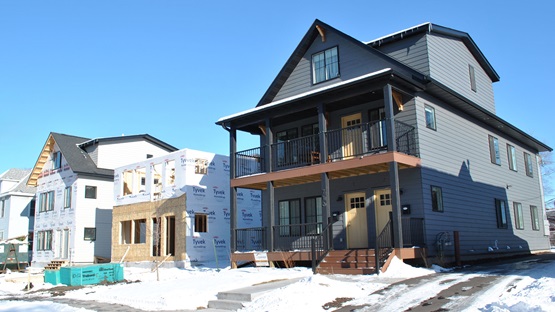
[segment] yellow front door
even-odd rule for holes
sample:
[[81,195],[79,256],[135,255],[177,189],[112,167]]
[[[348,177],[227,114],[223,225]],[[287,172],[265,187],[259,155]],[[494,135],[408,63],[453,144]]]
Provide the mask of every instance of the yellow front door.
[[366,211],[365,196],[365,192],[349,193],[345,195],[345,200],[347,237],[348,248],[368,248],[367,216]]
[[361,118],[361,113],[357,113],[351,115],[345,116],[341,118],[342,128],[342,133],[343,159],[347,159],[352,158],[360,153],[362,146],[362,139]]
[[390,219],[390,215],[392,211],[391,194],[390,190],[376,190],[375,193],[376,229],[376,234],[379,235],[387,223]]

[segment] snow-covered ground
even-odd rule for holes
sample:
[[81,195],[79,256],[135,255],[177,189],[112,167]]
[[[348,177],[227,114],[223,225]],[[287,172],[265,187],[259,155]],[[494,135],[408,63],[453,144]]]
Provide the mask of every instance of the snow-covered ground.
[[[159,282],[156,274],[147,269],[125,267],[124,279],[133,283],[91,286],[66,292],[61,298],[68,298],[122,304],[145,310],[169,310],[188,309],[193,310],[206,307],[209,300],[214,300],[218,292],[240,288],[274,280],[300,278],[299,281],[266,294],[249,303],[242,311],[323,311],[325,306],[341,298],[352,298],[342,304],[361,307],[386,304],[394,310],[404,310],[442,292],[449,287],[475,278],[486,277],[494,281],[491,287],[462,301],[450,297],[455,310],[482,311],[555,311],[555,261],[524,262],[521,266],[509,265],[504,269],[476,271],[463,271],[436,273],[443,270],[438,267],[431,269],[415,268],[396,260],[391,265],[386,273],[378,275],[352,276],[342,275],[313,275],[310,269],[304,268],[281,269],[263,268],[219,269],[209,268],[193,268],[187,269],[165,268],[159,270]],[[28,273],[9,273],[0,275],[0,311],[87,311],[51,301],[52,286],[33,277],[33,291],[40,290],[46,291],[28,294],[23,290],[27,281]],[[411,286],[399,281],[407,278],[425,276],[421,284]],[[41,299],[37,301],[14,301],[14,297],[20,299],[41,295]]]

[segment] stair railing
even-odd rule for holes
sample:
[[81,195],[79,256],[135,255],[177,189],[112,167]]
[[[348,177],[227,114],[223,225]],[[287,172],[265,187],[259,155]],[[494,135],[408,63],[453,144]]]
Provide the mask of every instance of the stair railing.
[[376,268],[376,274],[378,274],[382,265],[387,259],[387,258],[393,249],[393,238],[392,223],[390,219],[386,225],[385,225],[383,229],[377,237],[376,244],[375,256]]
[[333,233],[332,228],[333,222],[328,222],[327,226],[323,230],[320,234],[311,239],[311,248],[312,270],[315,275],[317,267],[320,263],[333,248]]

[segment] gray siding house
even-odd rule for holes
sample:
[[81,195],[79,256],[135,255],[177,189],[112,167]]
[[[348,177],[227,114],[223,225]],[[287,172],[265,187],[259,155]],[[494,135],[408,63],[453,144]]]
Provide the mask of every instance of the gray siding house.
[[[429,23],[423,24],[367,42],[362,42],[316,19],[255,108],[217,120],[230,134],[231,193],[236,194],[239,187],[263,190],[263,228],[238,229],[236,196],[230,196],[232,261],[234,265],[255,260],[252,250],[265,253],[272,264],[311,264],[320,272],[367,273],[388,265],[388,259],[395,255],[404,259],[419,258],[441,263],[535,252],[549,249],[549,230],[544,207],[538,153],[552,149],[496,115],[492,84],[500,77],[467,33]],[[260,137],[260,145],[244,151],[236,151],[238,130]]]

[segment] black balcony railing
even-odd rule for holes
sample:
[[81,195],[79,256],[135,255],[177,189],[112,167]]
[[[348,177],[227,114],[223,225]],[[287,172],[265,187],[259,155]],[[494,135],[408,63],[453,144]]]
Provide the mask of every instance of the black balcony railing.
[[263,145],[262,147],[254,148],[248,150],[237,152],[235,160],[236,162],[236,172],[235,176],[238,177],[250,175],[264,172],[265,168],[264,157],[265,148]]
[[[328,131],[324,135],[328,151],[327,161],[340,160],[387,151],[388,145],[386,131],[386,121],[382,120]],[[270,149],[272,157],[272,171],[276,171],[298,167],[317,164],[321,162],[319,135],[312,135],[281,142],[271,144]],[[236,152],[236,169],[235,178],[265,172],[265,146]],[[418,157],[418,152],[415,128],[400,121],[395,121],[397,151],[406,154]]]
[[323,223],[304,223],[306,224],[280,225],[273,226],[274,244],[274,250],[286,251],[297,250],[311,250],[311,241],[323,232]]
[[242,252],[255,251],[259,251],[268,250],[266,243],[266,232],[265,228],[261,227],[254,228],[235,229],[236,237],[236,251]]

